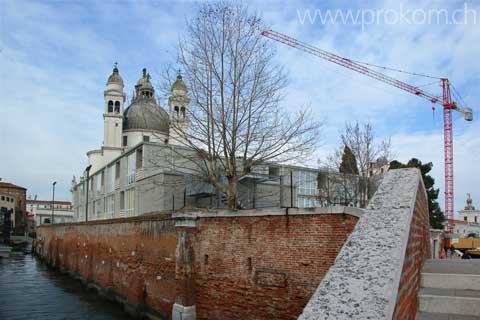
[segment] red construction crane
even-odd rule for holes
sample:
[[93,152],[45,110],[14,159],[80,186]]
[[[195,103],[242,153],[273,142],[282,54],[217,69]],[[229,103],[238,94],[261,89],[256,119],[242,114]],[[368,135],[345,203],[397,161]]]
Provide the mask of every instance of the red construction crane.
[[439,104],[443,106],[444,125],[444,159],[445,181],[445,215],[448,222],[448,226],[447,230],[451,232],[453,228],[454,198],[453,151],[452,114],[452,110],[462,113],[466,121],[472,121],[473,117],[471,108],[461,108],[451,99],[450,86],[450,81],[446,78],[440,78],[443,92],[443,96],[436,96],[411,85],[371,69],[360,63],[337,55],[310,45],[275,31],[269,30],[261,33],[263,36],[303,51],[344,67],[363,74],[377,80],[411,93],[415,95],[426,99],[435,104]]

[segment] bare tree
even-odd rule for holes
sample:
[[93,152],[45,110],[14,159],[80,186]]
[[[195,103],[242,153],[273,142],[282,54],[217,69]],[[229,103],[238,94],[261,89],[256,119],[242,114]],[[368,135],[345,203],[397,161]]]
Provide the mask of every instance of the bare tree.
[[367,122],[363,123],[356,122],[354,123],[346,123],[344,130],[340,135],[341,141],[341,146],[335,151],[333,155],[329,157],[329,163],[334,167],[339,168],[341,162],[345,147],[348,147],[355,157],[358,169],[358,173],[360,177],[359,182],[359,196],[361,200],[361,206],[365,206],[368,198],[370,194],[369,189],[369,170],[370,164],[380,160],[387,162],[391,157],[391,144],[390,139],[385,139],[379,142],[376,141],[374,135],[373,128],[371,124]]
[[274,52],[271,45],[259,33],[266,28],[258,14],[251,14],[245,5],[232,2],[201,3],[197,16],[187,22],[187,35],[178,41],[179,63],[184,72],[183,79],[189,89],[190,103],[187,116],[189,121],[188,129],[174,121],[170,125],[170,131],[181,137],[177,142],[195,151],[195,155],[183,152],[182,155],[189,154],[186,158],[196,163],[209,183],[219,192],[225,195],[229,208],[240,208],[237,192],[237,186],[242,177],[249,174],[255,166],[270,162],[287,162],[292,160],[299,161],[310,156],[317,145],[320,123],[313,118],[309,110],[303,109],[293,113],[287,112],[281,105],[287,83],[286,72],[273,62]]

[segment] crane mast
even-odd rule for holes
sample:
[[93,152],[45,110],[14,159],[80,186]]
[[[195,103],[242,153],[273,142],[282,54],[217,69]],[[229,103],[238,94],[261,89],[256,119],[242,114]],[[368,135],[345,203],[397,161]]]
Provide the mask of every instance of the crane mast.
[[454,202],[454,185],[453,162],[453,141],[452,110],[458,111],[464,115],[465,120],[469,121],[473,120],[471,108],[459,108],[456,103],[452,101],[451,97],[449,80],[445,78],[440,79],[442,84],[443,96],[438,96],[434,95],[409,84],[369,68],[359,63],[324,50],[315,47],[283,34],[272,30],[262,31],[261,35],[266,37],[331,62],[362,74],[410,93],[428,100],[434,104],[439,104],[443,106],[444,126],[444,153],[445,187],[445,216],[448,222],[447,231],[453,232]]

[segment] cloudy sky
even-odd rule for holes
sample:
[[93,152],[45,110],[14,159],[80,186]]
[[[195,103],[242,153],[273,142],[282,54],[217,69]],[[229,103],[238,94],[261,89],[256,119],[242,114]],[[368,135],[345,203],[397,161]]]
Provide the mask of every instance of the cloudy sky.
[[[69,187],[72,176],[81,174],[87,165],[86,152],[99,147],[103,139],[103,92],[106,80],[116,60],[125,83],[127,95],[131,93],[143,67],[148,68],[155,82],[163,64],[175,63],[175,46],[185,27],[185,21],[195,14],[196,2],[188,1],[107,0],[103,1],[52,0],[40,1],[4,0],[0,2],[0,148],[0,178],[29,188],[27,193],[43,199],[51,198],[51,183],[56,180],[59,198],[70,199]],[[480,169],[476,164],[480,163],[480,124],[478,114],[480,63],[480,4],[476,2],[450,1],[356,1],[354,5],[343,1],[250,1],[250,8],[261,13],[267,26],[324,49],[352,59],[450,79],[466,104],[474,109],[474,122],[466,123],[458,113],[454,115],[456,211],[464,206],[467,191],[471,193],[475,204],[480,205]],[[272,42],[277,51],[276,61],[290,73],[290,83],[286,93],[285,107],[291,110],[310,104],[318,118],[326,121],[318,157],[323,158],[339,143],[338,134],[346,121],[370,121],[378,138],[391,137],[395,158],[403,162],[413,157],[434,163],[433,176],[443,192],[443,128],[441,108],[437,107],[434,115],[429,102],[332,64]],[[434,79],[393,72],[387,73],[436,94],[442,93]]]

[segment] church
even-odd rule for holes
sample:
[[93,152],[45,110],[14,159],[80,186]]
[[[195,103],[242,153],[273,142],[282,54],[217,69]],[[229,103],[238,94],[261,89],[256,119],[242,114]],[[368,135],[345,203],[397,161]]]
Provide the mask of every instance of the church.
[[155,96],[155,90],[151,82],[149,72],[144,68],[140,79],[136,82],[134,94],[128,107],[124,109],[126,98],[124,91],[124,83],[116,65],[112,73],[108,78],[104,95],[104,136],[103,145],[100,149],[87,152],[89,162],[92,166],[90,170],[94,172],[122,154],[126,150],[142,142],[169,143],[178,143],[179,137],[174,134],[170,137],[169,127],[171,121],[177,122],[180,126],[188,128],[187,110],[189,101],[187,89],[180,73],[171,88],[171,95],[168,100],[169,113],[167,113],[157,102]]
[[[182,132],[187,132],[189,128],[189,113],[190,101],[187,87],[179,73],[170,88],[170,94],[167,101],[168,111],[161,107],[156,97],[149,73],[144,69],[134,88],[134,93],[127,107],[124,82],[116,65],[107,80],[104,95],[103,117],[104,127],[103,145],[98,149],[87,152],[89,165],[78,180],[74,177],[72,181],[72,205],[76,221],[81,221],[118,218],[180,210],[188,208],[222,208],[226,207],[225,196],[216,191],[201,172],[202,161],[197,153],[182,140]],[[237,188],[239,200],[242,208],[290,207],[313,207],[317,206],[334,204],[344,198],[340,196],[346,187],[327,179],[322,184],[329,185],[327,189],[318,186],[320,174],[320,169],[272,163],[257,165],[249,175],[241,177]],[[327,196],[323,199],[320,193],[323,189],[327,190]]]

